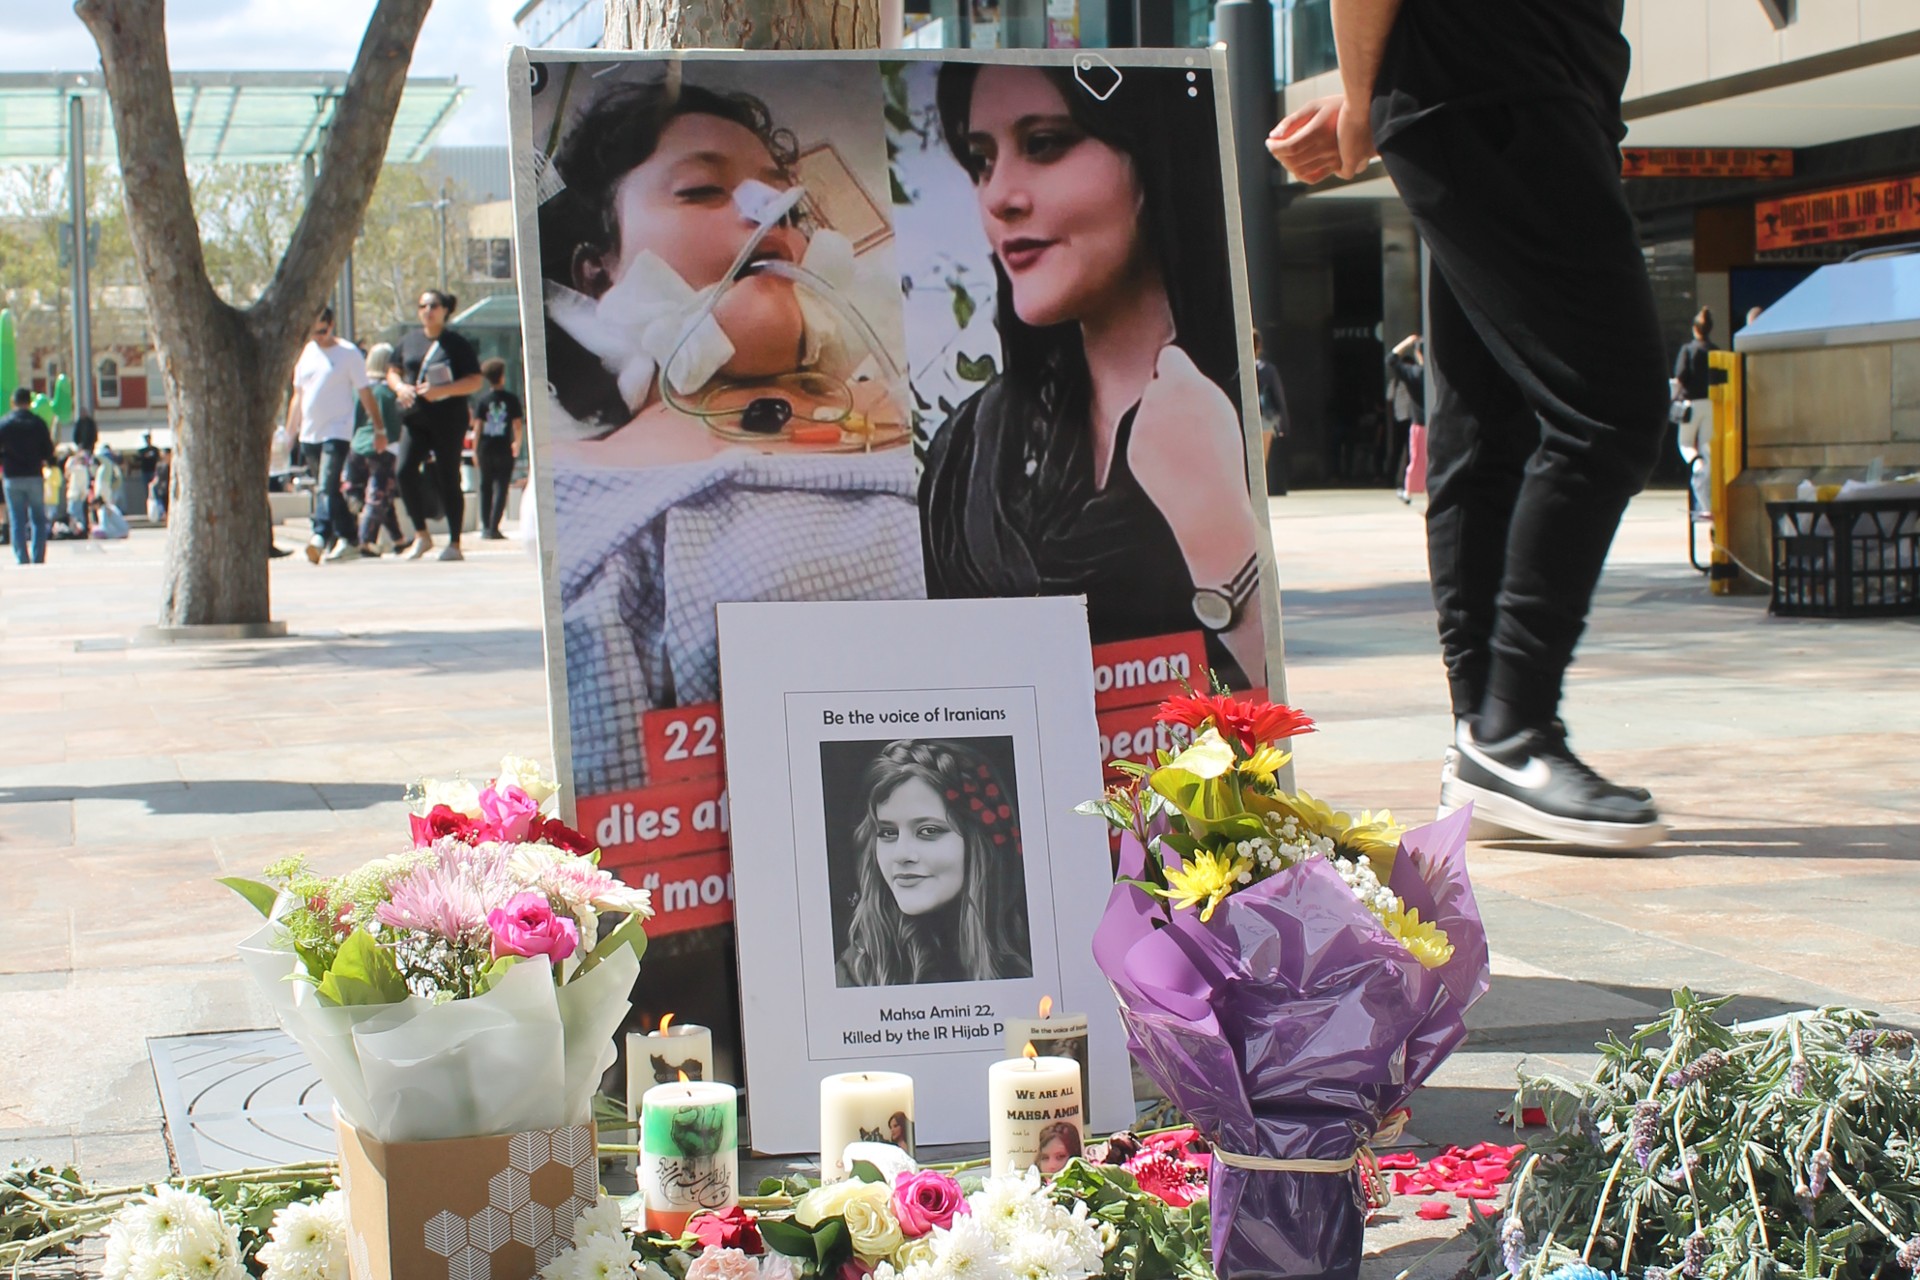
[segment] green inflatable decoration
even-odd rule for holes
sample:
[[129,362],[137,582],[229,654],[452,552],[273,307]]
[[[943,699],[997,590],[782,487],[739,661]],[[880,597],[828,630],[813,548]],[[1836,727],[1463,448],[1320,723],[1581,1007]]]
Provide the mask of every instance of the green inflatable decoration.
[[56,380],[51,402],[56,418],[61,421],[72,421],[74,414],[74,393],[72,383],[66,374],[60,374]]
[[10,398],[14,389],[20,385],[17,375],[16,338],[16,323],[10,309],[0,309],[0,400]]
[[57,424],[53,402],[43,393],[36,393],[33,398],[30,408],[33,413],[43,419],[51,431]]

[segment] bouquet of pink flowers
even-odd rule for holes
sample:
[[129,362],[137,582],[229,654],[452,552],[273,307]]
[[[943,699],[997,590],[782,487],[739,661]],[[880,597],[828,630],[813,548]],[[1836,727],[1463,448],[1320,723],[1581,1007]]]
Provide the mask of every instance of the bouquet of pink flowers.
[[625,1014],[645,942],[650,896],[600,869],[593,844],[551,815],[556,788],[531,762],[509,757],[489,784],[423,782],[410,789],[412,848],[377,859],[341,876],[322,876],[296,856],[266,868],[265,881],[224,880],[268,917],[265,927],[241,946],[242,955],[286,1030],[307,1051],[349,1122],[381,1141],[416,1141],[506,1133],[588,1122],[594,1086],[615,1055],[612,1037]]

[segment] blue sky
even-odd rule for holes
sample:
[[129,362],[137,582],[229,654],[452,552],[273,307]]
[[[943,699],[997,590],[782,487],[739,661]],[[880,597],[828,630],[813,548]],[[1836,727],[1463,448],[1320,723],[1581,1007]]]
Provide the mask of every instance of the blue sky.
[[[178,70],[344,70],[350,67],[374,0],[169,0],[167,23],[170,62]],[[522,0],[436,0],[426,21],[411,65],[413,75],[456,76],[470,91],[437,140],[446,144],[506,144],[504,48],[516,38],[511,18]],[[0,71],[78,71],[98,68],[99,56],[91,37],[64,0],[0,0]]]

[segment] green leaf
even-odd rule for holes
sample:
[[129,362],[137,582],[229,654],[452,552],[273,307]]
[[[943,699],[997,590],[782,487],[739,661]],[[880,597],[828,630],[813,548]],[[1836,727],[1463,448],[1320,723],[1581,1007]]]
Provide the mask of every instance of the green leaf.
[[637,958],[644,958],[648,942],[643,919],[637,915],[630,915],[600,941],[581,963],[578,973],[583,974],[590,971],[604,960],[617,953],[622,946],[631,946]]
[[785,1185],[781,1179],[769,1177],[761,1180],[756,1194],[761,1197],[769,1197],[779,1195],[783,1193]]
[[791,1220],[770,1218],[761,1218],[758,1223],[762,1238],[767,1247],[783,1255],[806,1258],[817,1257],[812,1233]]
[[826,1275],[838,1268],[852,1253],[850,1236],[843,1218],[835,1217],[822,1221],[815,1232],[813,1239],[819,1274]]
[[947,282],[952,293],[952,310],[958,329],[964,330],[970,322],[977,310],[977,304],[967,287],[956,278],[949,278]]
[[479,996],[493,989],[511,968],[523,958],[512,954],[495,958],[478,976],[475,982],[473,994]]
[[217,882],[233,890],[259,911],[264,919],[270,916],[279,891],[264,883],[240,877],[220,877]]
[[889,174],[890,195],[891,201],[895,206],[910,206],[913,202],[913,198],[901,181],[897,172],[890,169]]
[[851,1167],[851,1176],[860,1182],[870,1184],[884,1182],[884,1177],[878,1167],[866,1160],[856,1160]]
[[983,354],[976,359],[971,359],[963,353],[956,353],[956,373],[963,381],[982,383],[991,381],[997,375],[997,366],[992,353]]
[[356,929],[342,944],[325,976],[320,980],[317,991],[322,999],[335,1006],[353,1006],[391,1004],[406,1000],[408,992],[390,955],[363,929]]

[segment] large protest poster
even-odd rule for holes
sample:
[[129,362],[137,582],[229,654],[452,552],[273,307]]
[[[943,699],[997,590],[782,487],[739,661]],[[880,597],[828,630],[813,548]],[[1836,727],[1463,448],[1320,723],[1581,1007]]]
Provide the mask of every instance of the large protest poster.
[[1151,706],[1212,668],[1237,688],[1281,694],[1278,591],[1261,487],[1251,352],[1222,64],[1218,52],[611,53],[516,50],[511,66],[515,206],[556,763],[605,866],[654,891],[657,915],[636,1017],[648,1025],[666,1012],[714,1027],[721,1070],[737,1074],[738,1013],[714,607],[723,602],[1085,595],[1092,632],[1100,745],[1105,758],[1146,758],[1161,744]]

